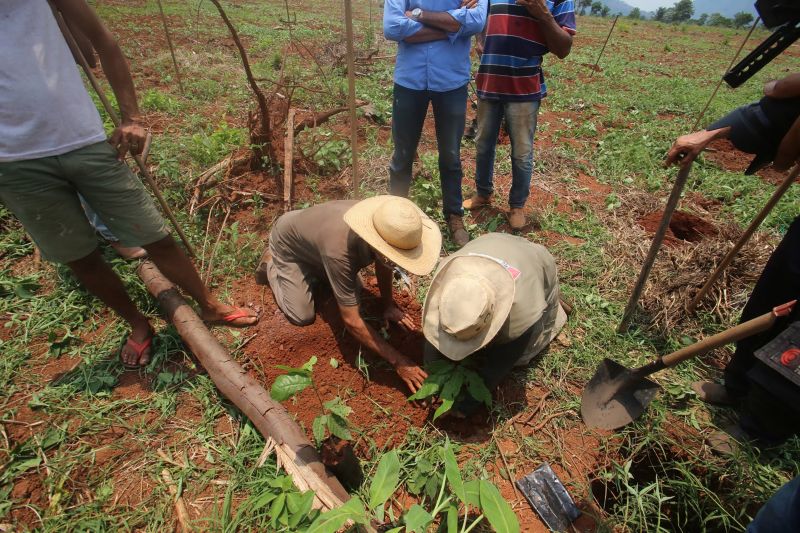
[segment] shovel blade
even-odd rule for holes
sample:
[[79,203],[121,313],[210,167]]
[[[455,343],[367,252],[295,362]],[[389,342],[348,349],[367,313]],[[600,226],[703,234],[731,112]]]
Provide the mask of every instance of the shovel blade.
[[660,388],[657,384],[645,378],[638,377],[625,367],[609,359],[604,359],[598,368],[595,374],[586,386],[582,395],[581,410],[582,417],[587,427],[613,430],[624,426],[641,416]]
[[532,473],[516,481],[516,485],[550,530],[560,532],[569,530],[570,526],[581,513],[564,486],[548,463],[544,463]]

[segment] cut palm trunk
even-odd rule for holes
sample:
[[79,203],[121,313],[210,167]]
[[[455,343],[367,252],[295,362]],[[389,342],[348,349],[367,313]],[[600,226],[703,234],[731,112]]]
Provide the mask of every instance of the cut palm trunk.
[[315,494],[315,507],[322,509],[337,508],[349,499],[349,495],[336,478],[327,472],[316,451],[303,432],[281,404],[271,399],[269,393],[242,368],[211,333],[192,308],[188,305],[169,280],[164,277],[152,262],[144,261],[137,271],[149,291],[158,301],[165,315],[175,326],[182,339],[197,358],[222,394],[241,410],[266,439],[273,438],[276,444],[275,451],[280,466],[288,473],[299,490],[312,490]]

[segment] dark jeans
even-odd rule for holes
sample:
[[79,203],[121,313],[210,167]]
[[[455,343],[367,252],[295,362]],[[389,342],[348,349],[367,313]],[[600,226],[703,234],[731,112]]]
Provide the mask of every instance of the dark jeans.
[[461,186],[463,175],[460,154],[461,141],[464,131],[466,115],[467,85],[451,91],[441,92],[410,89],[394,84],[392,134],[395,147],[389,170],[390,176],[390,194],[407,197],[410,189],[413,163],[429,104],[433,107],[439,159],[438,158],[443,200],[443,209],[445,217],[452,214],[463,215]]
[[[775,307],[794,299],[800,300],[800,217],[796,217],[783,239],[769,259],[742,313],[741,322],[745,322],[770,311]],[[788,317],[780,318],[771,329],[738,342],[735,353],[725,369],[725,387],[731,395],[742,398],[748,391],[749,385],[747,374],[757,361],[753,353],[769,342],[785,329],[791,322],[800,318],[800,304]]]
[[779,489],[765,504],[759,511],[751,524],[747,527],[747,533],[787,533],[800,531],[800,475]]
[[[518,360],[521,358],[533,335],[537,330],[541,333],[541,323],[536,323],[527,330],[518,338],[510,342],[502,344],[492,343],[470,355],[467,359],[474,363],[473,367],[483,379],[487,388],[492,391],[510,374]],[[454,408],[468,417],[482,404],[468,395],[462,395]],[[424,360],[426,364],[439,359],[447,359],[430,343],[425,340],[424,353]]]

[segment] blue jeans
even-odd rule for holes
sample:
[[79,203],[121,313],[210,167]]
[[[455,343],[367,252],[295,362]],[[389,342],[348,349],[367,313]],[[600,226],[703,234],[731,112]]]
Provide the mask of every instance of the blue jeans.
[[787,533],[800,531],[800,475],[778,490],[774,496],[760,509],[752,523],[747,527],[747,533]]
[[533,164],[533,147],[540,101],[526,102],[502,102],[479,99],[477,114],[478,122],[476,140],[476,188],[479,195],[487,197],[493,193],[493,176],[497,142],[503,117],[505,117],[510,136],[512,151],[512,185],[509,197],[509,205],[513,208],[523,208],[529,195]]
[[442,191],[444,215],[463,215],[461,186],[463,177],[460,154],[460,145],[464,131],[466,116],[467,85],[451,91],[441,92],[410,89],[394,84],[392,134],[395,148],[389,169],[390,180],[389,184],[390,194],[407,197],[410,189],[413,163],[429,104],[432,104],[434,116],[439,157],[438,161]]

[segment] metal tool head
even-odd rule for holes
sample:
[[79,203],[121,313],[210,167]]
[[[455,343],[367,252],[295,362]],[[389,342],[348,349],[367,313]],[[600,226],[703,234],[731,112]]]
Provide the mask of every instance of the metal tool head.
[[567,531],[580,514],[579,510],[569,494],[548,463],[544,463],[532,473],[516,481],[516,485],[539,515],[547,527],[552,531]]
[[627,368],[611,360],[606,358],[598,367],[594,375],[584,389],[581,405],[581,415],[586,425],[590,427],[611,430],[619,428],[633,421],[642,414],[660,388],[657,384],[645,378],[638,377]]

